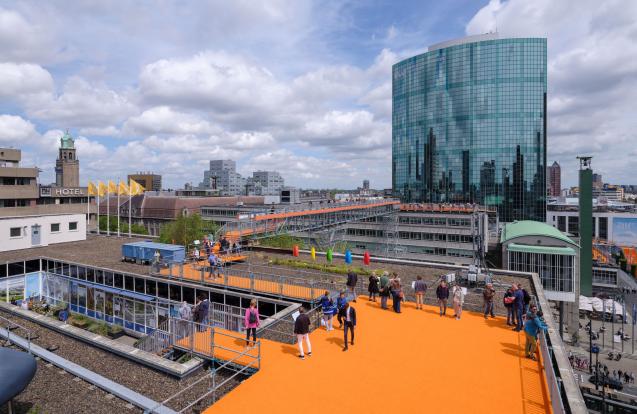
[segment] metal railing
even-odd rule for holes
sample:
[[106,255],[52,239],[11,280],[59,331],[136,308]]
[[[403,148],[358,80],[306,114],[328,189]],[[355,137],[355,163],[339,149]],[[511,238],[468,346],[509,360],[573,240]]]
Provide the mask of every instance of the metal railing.
[[[23,326],[1,316],[0,317],[0,327],[4,327],[7,332],[7,337],[6,341],[11,344],[16,345],[11,338],[12,331],[18,329],[26,333],[27,347],[27,352],[31,355],[31,346],[32,338],[36,337],[31,330]],[[23,338],[17,335],[16,336],[21,339]]]
[[135,343],[134,347],[143,351],[148,352],[162,356],[166,350],[170,349],[172,345],[169,330],[169,318],[161,323],[153,332],[139,340],[139,341]]

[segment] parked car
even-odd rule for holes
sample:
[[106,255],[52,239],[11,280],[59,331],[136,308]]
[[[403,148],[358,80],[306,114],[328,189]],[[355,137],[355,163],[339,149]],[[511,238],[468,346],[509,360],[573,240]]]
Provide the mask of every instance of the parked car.
[[[607,386],[612,389],[614,389],[620,391],[623,389],[623,384],[619,381],[609,377],[605,376],[600,376],[599,380],[599,384],[602,385]],[[590,383],[596,384],[597,380],[597,376],[593,375],[589,378]]]

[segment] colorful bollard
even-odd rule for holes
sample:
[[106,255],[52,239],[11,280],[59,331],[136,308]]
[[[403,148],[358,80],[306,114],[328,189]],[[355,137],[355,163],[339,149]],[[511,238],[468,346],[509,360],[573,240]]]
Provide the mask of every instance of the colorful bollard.
[[352,262],[352,255],[350,250],[348,248],[345,253],[345,257],[344,257],[346,265],[347,264],[351,264]]
[[371,261],[371,257],[369,253],[370,252],[365,251],[363,258],[363,262],[365,265],[369,265]]
[[316,260],[316,251],[314,247],[311,247],[310,254],[311,254],[311,258],[314,260]]
[[333,252],[331,248],[328,248],[326,254],[326,260],[331,263],[333,258]]
[[298,257],[299,255],[299,249],[298,245],[294,245],[293,248],[293,255],[294,257]]

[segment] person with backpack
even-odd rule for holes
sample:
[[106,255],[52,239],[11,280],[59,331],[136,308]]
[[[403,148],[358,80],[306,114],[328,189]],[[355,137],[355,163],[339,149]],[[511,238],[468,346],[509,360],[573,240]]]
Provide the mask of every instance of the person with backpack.
[[254,347],[256,343],[256,331],[260,324],[260,317],[257,305],[257,300],[253,298],[250,302],[250,304],[245,313],[244,323],[246,330],[246,347],[250,347],[251,343],[250,340],[250,336],[252,333],[252,347]]
[[322,309],[323,316],[323,320],[326,330],[329,331],[333,330],[333,317],[335,310],[334,303],[332,299],[329,295],[329,291],[325,291],[324,295],[321,298],[320,302]]
[[503,303],[507,311],[507,325],[512,326],[516,325],[516,317],[513,304],[515,300],[514,292],[511,286],[505,293],[503,299]]
[[436,290],[436,296],[438,300],[439,306],[440,316],[446,315],[447,303],[449,296],[449,289],[446,280],[442,279],[440,283]]

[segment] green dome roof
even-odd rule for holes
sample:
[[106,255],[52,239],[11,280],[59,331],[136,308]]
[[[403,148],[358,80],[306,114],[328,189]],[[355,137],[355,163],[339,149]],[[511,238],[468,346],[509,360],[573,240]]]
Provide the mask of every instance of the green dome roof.
[[68,129],[67,131],[60,139],[60,144],[61,148],[66,149],[73,149],[74,147],[74,141],[73,137],[69,134]]

